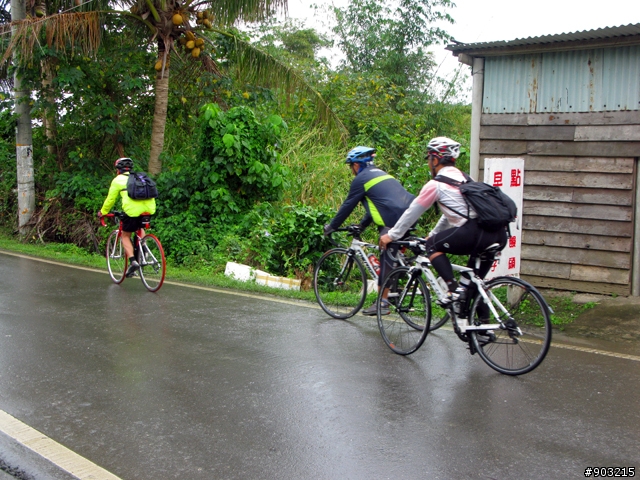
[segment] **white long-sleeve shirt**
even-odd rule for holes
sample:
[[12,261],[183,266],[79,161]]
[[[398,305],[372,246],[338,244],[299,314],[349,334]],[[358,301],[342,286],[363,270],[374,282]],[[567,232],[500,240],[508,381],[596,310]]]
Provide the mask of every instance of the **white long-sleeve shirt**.
[[[467,219],[455,213],[451,209],[466,214],[471,218],[477,217],[476,212],[468,205],[457,187],[431,179],[423,187],[421,191],[388,234],[392,240],[397,240],[403,237],[416,220],[437,201],[443,214],[429,236],[452,227],[459,227],[465,224]],[[467,181],[460,170],[452,166],[448,166],[441,169],[437,174],[462,182]]]

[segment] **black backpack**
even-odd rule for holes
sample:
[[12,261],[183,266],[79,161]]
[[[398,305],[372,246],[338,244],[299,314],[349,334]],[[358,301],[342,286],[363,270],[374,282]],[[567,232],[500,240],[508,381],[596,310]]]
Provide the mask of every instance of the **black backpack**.
[[[463,172],[466,182],[460,182],[445,176],[439,175],[434,178],[434,180],[458,187],[464,198],[468,206],[471,205],[477,214],[478,225],[484,230],[493,231],[506,227],[517,218],[517,208],[515,202],[498,187],[492,186],[483,182],[474,181],[470,176]],[[469,216],[450,208],[450,210],[469,220]]]
[[130,198],[136,200],[141,200],[154,198],[158,198],[158,192],[156,184],[146,173],[140,172],[135,172],[131,171],[127,183],[127,192]]

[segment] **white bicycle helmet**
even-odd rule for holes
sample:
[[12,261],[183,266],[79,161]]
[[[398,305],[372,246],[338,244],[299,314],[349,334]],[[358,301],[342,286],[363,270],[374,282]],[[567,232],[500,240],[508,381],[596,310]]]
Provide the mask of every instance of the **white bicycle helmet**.
[[455,160],[460,156],[460,143],[446,137],[435,137],[428,143],[427,150],[428,154],[432,154],[436,156],[441,160],[447,160],[455,163]]

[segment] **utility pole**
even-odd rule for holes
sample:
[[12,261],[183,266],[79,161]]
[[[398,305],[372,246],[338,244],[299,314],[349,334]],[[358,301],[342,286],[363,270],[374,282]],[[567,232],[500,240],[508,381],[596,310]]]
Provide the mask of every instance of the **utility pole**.
[[[35,192],[33,160],[32,130],[30,108],[30,92],[23,89],[18,66],[20,61],[17,47],[13,54],[14,68],[14,106],[17,117],[16,138],[17,179],[18,201],[18,227],[21,235],[26,235],[28,231],[26,226],[35,210]],[[11,14],[12,22],[26,19],[26,6],[24,0],[11,0]],[[15,35],[17,28],[14,24],[11,34]]]

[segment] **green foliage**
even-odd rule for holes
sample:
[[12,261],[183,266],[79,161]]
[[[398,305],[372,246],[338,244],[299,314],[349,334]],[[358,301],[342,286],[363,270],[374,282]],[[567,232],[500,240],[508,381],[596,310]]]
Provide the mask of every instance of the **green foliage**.
[[[260,26],[258,46],[285,64],[295,66],[321,93],[350,131],[348,143],[329,143],[316,123],[316,112],[304,94],[292,93],[286,106],[275,104],[282,84],[267,88],[239,81],[234,74],[241,67],[231,54],[237,49],[236,38],[249,41],[249,35],[234,29],[235,38],[212,32],[207,33],[220,72],[203,72],[172,53],[169,104],[162,157],[164,171],[157,179],[160,195],[152,229],[161,239],[171,263],[218,275],[230,259],[274,273],[309,280],[314,263],[329,246],[321,231],[345,197],[353,177],[343,163],[347,149],[360,143],[378,148],[377,164],[399,179],[414,194],[428,179],[423,147],[432,136],[447,134],[468,147],[469,107],[436,102],[433,88],[440,81],[431,74],[431,59],[418,43],[447,38],[429,24],[449,4],[448,0],[399,2],[395,10],[370,0],[356,0],[340,13],[342,33],[336,37],[344,49],[356,46],[358,59],[333,72],[319,50],[332,44],[329,39],[302,25],[273,23]],[[137,46],[138,38],[122,21],[108,19],[107,35],[96,59],[75,55],[61,57],[43,47],[34,53],[33,69],[27,76],[35,93],[34,119],[56,112],[54,137],[47,136],[40,122],[34,122],[34,158],[37,195],[36,230],[41,240],[72,241],[86,249],[101,248],[108,229],[97,228],[95,217],[113,177],[113,159],[123,154],[133,158],[138,169],[146,170],[153,105],[154,54]],[[15,163],[13,124],[7,105],[0,117],[0,169],[0,224],[15,224]],[[51,66],[51,86],[42,86],[42,65]],[[426,232],[436,218],[425,214],[420,224]],[[364,211],[358,209],[350,220],[358,221]],[[365,238],[375,241],[376,232],[371,228]]]
[[298,124],[283,136],[282,145],[282,162],[290,171],[290,187],[286,190],[283,200],[283,204],[293,204],[297,202],[318,207],[327,207],[336,210],[342,201],[342,195],[348,191],[350,183],[353,177],[349,169],[344,165],[344,159],[348,150],[344,145],[332,143],[328,145],[323,136],[323,132],[318,129],[308,129]]
[[17,195],[15,191],[17,187],[15,142],[15,120],[11,112],[9,102],[3,101],[0,104],[0,210],[0,225],[9,225],[14,226],[17,218]]
[[337,23],[333,30],[338,39],[338,43],[346,56],[345,64],[354,72],[379,73],[397,85],[419,91],[425,87],[422,83],[434,66],[431,54],[425,50],[428,46],[451,38],[441,29],[434,26],[434,22],[441,21],[453,23],[453,19],[442,10],[454,6],[450,0],[402,0],[392,3],[382,3],[376,0],[351,0],[345,8],[333,7]]
[[224,113],[216,104],[207,104],[202,109],[202,126],[198,156],[204,168],[201,172],[206,186],[210,186],[212,200],[220,199],[225,201],[224,207],[234,213],[245,211],[256,201],[267,201],[278,200],[288,185],[287,181],[288,171],[278,160],[278,144],[282,131],[288,127],[278,115],[270,115],[264,123],[260,123],[251,109],[244,107],[235,107]]
[[301,279],[310,279],[316,262],[329,245],[323,234],[323,225],[332,218],[333,212],[326,208],[320,209],[299,203],[285,206],[275,206],[269,203],[263,203],[256,206],[245,215],[241,223],[221,239],[216,249],[216,253],[224,252],[226,259],[243,263],[266,270],[273,274],[287,276],[294,276]]
[[[119,33],[105,36],[95,58],[90,58],[79,54],[67,55],[43,48],[34,52],[34,68],[29,74],[36,97],[34,116],[48,116],[54,118],[56,126],[55,138],[41,138],[44,143],[53,146],[54,162],[58,170],[63,170],[75,164],[73,156],[96,159],[95,165],[82,165],[96,171],[112,165],[113,159],[122,156],[122,152],[131,157],[147,158],[148,140],[140,141],[150,136],[154,101],[151,91],[155,71],[153,70],[154,56],[148,50],[136,48],[138,39],[125,29],[121,20],[108,16],[107,20],[107,31]],[[50,83],[42,84],[42,78],[49,71]],[[45,66],[44,72],[38,71],[40,65]]]
[[100,176],[80,170],[76,172],[59,172],[55,177],[55,187],[47,192],[46,196],[46,200],[50,202],[54,200],[66,202],[75,209],[88,214],[95,214],[100,208],[107,193],[112,177]]
[[271,115],[262,123],[258,121],[252,110],[247,107],[235,107],[224,113],[217,105],[209,104],[202,107],[200,120],[201,124],[197,156],[178,155],[167,161],[164,172],[158,177],[158,187],[161,194],[155,224],[160,237],[166,242],[167,255],[180,263],[195,255],[212,262],[213,250],[221,239],[225,237],[231,226],[238,223],[258,203],[279,200],[287,187],[289,170],[279,162],[277,146],[286,125],[278,115]]

